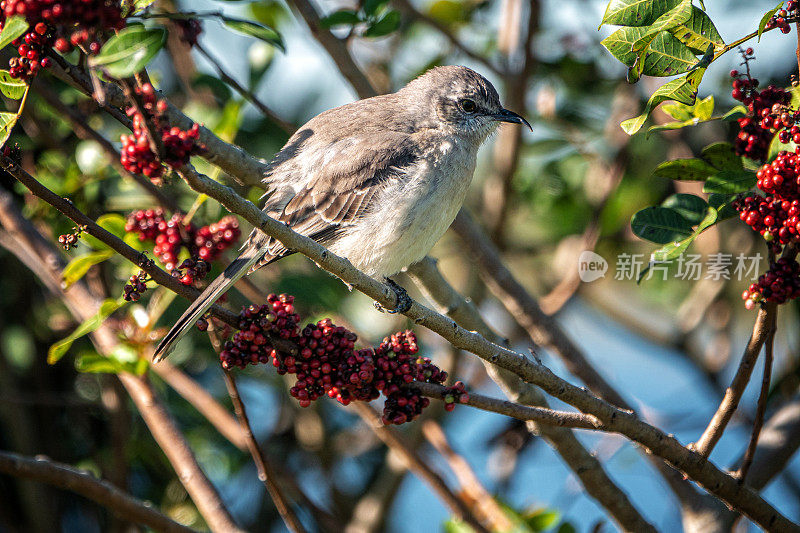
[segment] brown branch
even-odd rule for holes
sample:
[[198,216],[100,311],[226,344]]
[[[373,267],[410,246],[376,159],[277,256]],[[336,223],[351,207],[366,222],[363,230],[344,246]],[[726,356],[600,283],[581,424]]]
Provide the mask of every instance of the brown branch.
[[[190,300],[194,299],[201,293],[196,289],[182,284],[175,278],[146,259],[145,255],[126,244],[119,238],[98,225],[94,221],[79,210],[68,200],[60,197],[48,189],[16,164],[13,160],[4,156],[0,158],[0,166],[25,186],[35,195],[54,207],[79,225],[85,227],[85,231],[107,245],[126,259],[142,269],[157,283]],[[213,315],[234,327],[238,326],[238,316],[230,311],[215,305],[212,309]]]
[[[554,449],[579,480],[588,494],[604,507],[622,529],[633,531],[650,531],[655,530],[641,515],[626,495],[607,474],[595,455],[589,452],[570,430],[564,428],[528,420],[529,429],[535,434],[541,435]],[[479,332],[497,344],[504,344],[503,340],[491,330],[483,320],[474,304],[460,295],[441,274],[432,258],[426,258],[409,268],[409,273],[415,280],[422,291],[460,325],[470,330]],[[521,380],[515,374],[485,362],[487,373],[501,388],[509,399],[549,411],[547,401],[539,389]],[[675,473],[661,461],[656,459],[663,469]]]
[[152,371],[159,375],[166,383],[186,400],[214,426],[218,432],[235,446],[243,451],[248,449],[246,438],[239,423],[221,404],[202,387],[179,369],[171,365],[167,360],[159,364],[151,366]]
[[768,400],[773,362],[773,347],[776,330],[776,314],[772,315],[772,323],[769,329],[765,343],[765,357],[761,388],[758,400],[756,415],[750,440],[745,455],[738,473],[741,482],[745,483],[748,472],[752,464],[764,420]]
[[309,0],[289,0],[288,3],[298,11],[306,23],[313,36],[327,52],[335,63],[341,73],[354,89],[360,98],[367,98],[379,94],[355,62],[347,48],[347,43],[338,38],[328,29],[322,27],[320,15]]
[[462,489],[461,493],[468,499],[476,515],[489,525],[492,531],[509,531],[513,529],[513,525],[508,517],[492,496],[485,488],[477,477],[467,461],[452,449],[443,430],[439,424],[431,420],[424,420],[422,424],[422,432],[426,439],[447,461],[460,484]]
[[[186,440],[146,377],[120,373],[118,377],[126,389],[159,446],[165,454],[198,510],[213,531],[239,531],[215,489],[201,469]],[[57,251],[22,215],[7,193],[0,193],[0,222],[10,233],[24,242],[24,246],[34,251],[48,268],[47,274],[56,284],[60,284],[61,271],[64,265]],[[57,292],[76,319],[82,322],[94,316],[100,304],[99,299],[92,295],[83,281],[78,281],[67,290]],[[100,354],[111,354],[118,344],[118,335],[104,323],[90,336]]]
[[230,86],[243,97],[257,108],[266,117],[289,135],[293,134],[297,128],[292,124],[280,118],[250,90],[243,86],[224,70],[219,61],[215,58],[201,45],[198,43],[193,46],[213,65],[221,80]]
[[143,525],[158,531],[181,533],[191,532],[194,530],[176,522],[154,509],[151,504],[140,500],[126,493],[107,481],[95,478],[91,473],[38,456],[36,458],[28,457],[0,450],[0,472],[19,478],[32,480],[73,492],[89,499],[108,509],[116,516],[127,521]]
[[703,457],[708,457],[725,430],[734,413],[749,382],[755,364],[762,347],[773,329],[777,311],[776,304],[767,302],[759,311],[750,339],[743,355],[736,373],[717,410],[700,438],[693,446],[694,450]]
[[295,533],[302,533],[306,531],[293,510],[277,481],[277,477],[269,462],[265,458],[261,449],[252,432],[243,401],[240,396],[234,377],[229,371],[222,369],[223,377],[229,395],[233,404],[235,413],[247,443],[247,446],[256,465],[259,480],[263,483],[274,503],[279,514],[289,530]]
[[474,528],[478,532],[488,533],[487,529],[476,519],[471,510],[447,485],[443,479],[426,464],[404,440],[401,435],[390,427],[384,425],[375,410],[364,402],[353,402],[350,407],[355,410],[375,435],[391,449],[404,459],[410,469],[433,490],[436,494],[450,509],[454,514]]
[[[469,399],[465,404],[479,409],[504,415],[524,421],[531,421],[541,424],[546,424],[561,427],[604,431],[605,429],[602,423],[594,417],[586,414],[552,410],[548,408],[529,406],[490,397],[469,391]],[[450,392],[447,387],[430,383],[416,382],[409,386],[420,391],[422,395],[437,399],[443,400]]]
[[150,180],[141,175],[128,172],[120,161],[120,153],[114,148],[113,144],[90,126],[84,116],[71,107],[64,105],[54,93],[38,80],[32,85],[36,93],[44,99],[47,103],[57,114],[69,121],[75,132],[80,138],[95,141],[106,154],[112,167],[123,177],[132,180],[154,197],[159,204],[173,212],[181,211],[174,198],[165,194]]
[[489,288],[528,334],[535,345],[552,349],[562,359],[568,371],[581,379],[590,389],[601,397],[625,409],[631,408],[617,391],[612,388],[587,360],[581,351],[566,335],[552,318],[543,313],[537,302],[517,280],[503,263],[496,248],[468,213],[463,208],[457,216],[452,227],[479,265],[481,273]]

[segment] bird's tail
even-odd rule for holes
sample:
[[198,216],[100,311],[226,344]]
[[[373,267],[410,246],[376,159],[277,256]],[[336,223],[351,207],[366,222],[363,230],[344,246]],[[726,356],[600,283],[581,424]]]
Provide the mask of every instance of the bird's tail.
[[233,284],[246,274],[251,266],[261,259],[266,251],[266,246],[249,246],[217,277],[208,286],[188,308],[173,326],[157,347],[153,357],[154,362],[159,362],[168,356],[174,346],[183,336],[186,332],[215,302],[221,296],[231,288]]

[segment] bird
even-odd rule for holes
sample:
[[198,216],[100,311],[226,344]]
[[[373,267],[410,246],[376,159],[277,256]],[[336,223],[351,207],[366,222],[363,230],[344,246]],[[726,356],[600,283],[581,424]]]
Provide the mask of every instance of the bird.
[[[263,212],[349,260],[358,270],[384,281],[397,293],[397,307],[389,312],[405,312],[412,302],[403,289],[389,277],[423,258],[449,227],[465,199],[475,168],[478,149],[502,121],[532,127],[521,115],[503,108],[497,91],[485,77],[464,66],[438,66],[427,71],[396,92],[364,99],[322,112],[298,129],[270,162],[262,180],[265,190]],[[283,244],[255,228],[243,246],[239,255],[192,303],[157,346],[153,359],[158,362],[167,356],[178,341],[239,278],[292,253]]]

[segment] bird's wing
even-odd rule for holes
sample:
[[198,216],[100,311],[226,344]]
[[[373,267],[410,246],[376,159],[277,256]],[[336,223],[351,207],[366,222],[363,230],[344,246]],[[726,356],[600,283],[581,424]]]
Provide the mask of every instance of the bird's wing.
[[[298,232],[325,245],[335,239],[340,231],[353,224],[371,208],[380,190],[390,181],[403,178],[408,168],[416,164],[420,156],[411,135],[404,132],[383,131],[373,136],[361,134],[334,139],[314,138],[314,134],[305,137],[300,131],[297,135],[304,141],[297,143],[289,142],[277,157],[266,182],[277,191],[267,200],[266,211]],[[291,253],[279,242],[271,238],[266,256],[250,268],[251,272],[275,259]],[[292,154],[291,158],[282,153],[288,149]]]

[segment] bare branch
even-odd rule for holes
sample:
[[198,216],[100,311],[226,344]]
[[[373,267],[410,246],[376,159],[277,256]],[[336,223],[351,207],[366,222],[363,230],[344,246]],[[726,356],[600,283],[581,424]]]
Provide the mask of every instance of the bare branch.
[[466,522],[478,532],[488,533],[487,529],[473,516],[472,512],[460,498],[450,489],[442,478],[428,466],[404,440],[401,435],[390,427],[383,425],[380,418],[373,408],[363,402],[353,402],[351,406],[381,441],[404,459],[410,469],[427,484],[450,509],[454,514]]
[[752,334],[741,360],[738,369],[717,410],[700,438],[692,447],[701,455],[707,458],[724,432],[735,411],[748,384],[755,364],[762,347],[765,341],[774,327],[777,308],[775,304],[767,302],[759,311]]
[[[480,409],[501,414],[524,421],[531,421],[566,428],[572,428],[605,431],[603,424],[593,416],[577,413],[558,411],[546,408],[523,405],[505,400],[496,399],[469,391],[467,405]],[[442,400],[450,393],[447,387],[430,383],[417,382],[412,384],[411,387],[418,390],[425,396]]]
[[346,42],[339,39],[328,29],[322,27],[320,15],[309,0],[289,0],[289,4],[295,7],[305,21],[314,37],[327,52],[334,61],[339,70],[354,89],[360,98],[366,98],[374,96],[378,93],[357,65],[348,51]]
[[95,478],[88,471],[78,470],[68,465],[52,461],[43,457],[32,458],[0,450],[0,472],[16,477],[40,482],[79,494],[110,510],[116,516],[124,520],[143,525],[158,531],[181,533],[192,532],[193,530],[174,521],[156,510],[150,503],[139,500],[119,489],[107,481]]

